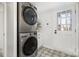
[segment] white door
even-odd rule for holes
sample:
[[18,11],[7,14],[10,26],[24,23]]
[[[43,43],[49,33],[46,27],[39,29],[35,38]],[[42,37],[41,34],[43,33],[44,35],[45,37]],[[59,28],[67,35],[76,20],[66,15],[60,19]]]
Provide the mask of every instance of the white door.
[[4,51],[3,46],[3,37],[4,25],[4,16],[3,18],[4,14],[3,5],[4,4],[0,3],[0,53],[3,53],[3,49]]
[[[70,53],[70,54],[76,54],[77,52],[76,52],[76,15],[75,15],[75,10],[77,9],[75,7],[77,6],[75,4],[67,5],[67,6],[59,7],[56,9],[56,11],[54,12],[54,16],[53,15],[54,19],[53,20],[56,21],[53,23],[53,37],[54,39],[53,39],[53,46],[54,46],[54,48],[58,49],[58,50],[64,51],[64,52]],[[65,24],[64,26],[63,25],[60,25],[61,26],[61,28],[60,27],[58,27],[58,23],[59,21],[58,21],[58,17],[62,16],[62,17],[64,17],[64,14],[66,14],[66,18],[68,14],[65,13],[70,12],[70,15],[71,15],[71,23],[70,24],[71,24],[71,27],[70,30],[67,29],[68,28],[68,26],[70,26],[70,25],[67,25],[68,21],[65,20],[65,19],[63,18],[63,21],[62,20],[60,21],[61,24]],[[59,15],[59,16],[56,16]],[[61,15],[62,14],[62,15]],[[66,24],[65,23],[66,23]],[[59,28],[59,29],[58,28]],[[63,29],[64,28],[64,29]]]

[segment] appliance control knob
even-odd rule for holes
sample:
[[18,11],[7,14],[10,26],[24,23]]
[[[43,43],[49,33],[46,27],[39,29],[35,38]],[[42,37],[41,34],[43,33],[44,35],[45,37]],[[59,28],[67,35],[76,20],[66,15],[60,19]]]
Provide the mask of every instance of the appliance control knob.
[[22,38],[21,43],[23,40]]

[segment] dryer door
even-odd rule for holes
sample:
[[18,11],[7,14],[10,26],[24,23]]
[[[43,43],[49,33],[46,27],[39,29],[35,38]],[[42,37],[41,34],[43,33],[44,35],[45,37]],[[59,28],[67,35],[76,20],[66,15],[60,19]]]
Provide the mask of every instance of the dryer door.
[[32,25],[36,24],[37,20],[37,14],[35,10],[31,7],[27,7],[29,6],[23,8],[23,18],[26,23],[30,25]]
[[31,55],[36,51],[37,47],[37,39],[34,37],[29,37],[24,44],[22,48],[23,54],[26,56],[30,56]]

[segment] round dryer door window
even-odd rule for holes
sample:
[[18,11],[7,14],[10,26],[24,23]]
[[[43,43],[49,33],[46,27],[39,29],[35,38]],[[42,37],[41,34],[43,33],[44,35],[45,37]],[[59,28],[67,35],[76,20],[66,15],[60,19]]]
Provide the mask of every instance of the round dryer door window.
[[23,46],[23,47],[22,51],[23,49],[23,54],[26,56],[30,56],[31,55],[36,51],[37,47],[37,39],[34,37],[29,37],[26,41]]
[[37,20],[37,14],[35,10],[31,7],[25,7],[23,10],[23,18],[26,23],[30,25],[32,25],[36,24]]

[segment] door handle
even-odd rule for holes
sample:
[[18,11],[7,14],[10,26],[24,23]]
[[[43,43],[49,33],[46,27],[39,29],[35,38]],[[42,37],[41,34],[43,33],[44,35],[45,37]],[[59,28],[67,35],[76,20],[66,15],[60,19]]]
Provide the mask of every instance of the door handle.
[[57,30],[54,30],[54,33],[57,34]]

